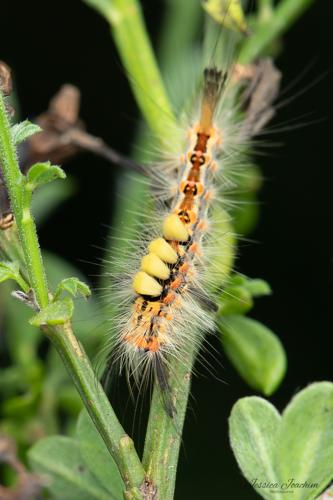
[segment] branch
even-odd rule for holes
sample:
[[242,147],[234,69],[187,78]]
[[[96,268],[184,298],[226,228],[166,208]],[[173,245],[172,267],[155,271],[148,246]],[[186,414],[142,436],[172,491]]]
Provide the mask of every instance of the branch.
[[[140,488],[146,484],[144,471],[131,439],[127,436],[119,422],[103,390],[97,380],[86,354],[74,335],[70,324],[66,323],[62,325],[54,326],[43,325],[41,329],[48,336],[60,355],[79,393],[86,408],[103,439],[110,453],[116,462],[127,489],[133,497],[141,498]],[[10,125],[6,112],[3,94],[0,89],[0,161],[13,212],[16,220],[19,236],[24,252],[31,284],[40,308],[42,309],[48,305],[49,299],[45,273],[34,222],[30,210],[31,193],[27,192],[25,176],[20,171],[15,147],[11,138]]]
[[193,346],[189,346],[187,355],[183,356],[181,361],[172,361],[170,364],[170,374],[169,381],[171,399],[176,410],[173,419],[166,413],[160,388],[155,384],[152,400],[146,436],[143,460],[143,465],[146,471],[148,477],[156,486],[159,493],[159,498],[166,500],[172,500],[174,497],[174,493],[180,445],[182,440],[182,433],[190,389],[191,383],[191,376],[197,351]]
[[70,323],[66,323],[65,325],[53,327],[47,326],[42,327],[42,329],[57,350],[71,376],[85,406],[98,431],[102,437],[110,453],[116,462],[125,484],[128,490],[134,489],[139,494],[140,489],[144,483],[145,478],[145,474],[139,458],[134,448],[133,442],[125,432],[118,420],[103,389],[98,381],[85,352],[73,333]]
[[140,6],[137,0],[83,0],[100,12],[110,24],[112,34],[137,102],[148,124],[157,137],[162,143],[166,142],[175,123],[171,107],[166,94],[162,80],[145,26]]
[[0,90],[0,156],[3,174],[11,201],[11,205],[18,229],[20,240],[22,245],[31,285],[35,293],[37,302],[42,309],[49,303],[47,282],[36,232],[36,228],[29,206],[26,202],[24,195],[25,188],[24,183],[25,178],[21,172],[19,166],[16,151],[12,141],[10,130],[10,124],[7,116],[4,99],[2,92]]

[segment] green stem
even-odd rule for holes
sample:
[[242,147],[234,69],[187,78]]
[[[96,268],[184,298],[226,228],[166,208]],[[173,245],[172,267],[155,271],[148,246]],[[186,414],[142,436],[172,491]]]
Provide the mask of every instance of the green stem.
[[120,424],[113,410],[103,389],[98,381],[84,350],[77,340],[72,331],[70,324],[54,327],[46,326],[42,329],[51,341],[61,357],[71,377],[91,418],[103,439],[110,453],[116,462],[125,484],[126,489],[138,491],[144,482],[145,477],[145,473],[132,441]]
[[[143,459],[143,464],[149,479],[157,486],[158,498],[165,500],[172,500],[174,496],[178,459],[184,423],[190,390],[192,368],[195,358],[196,352],[193,346],[189,350],[185,360],[171,362],[169,383],[171,391],[170,395],[176,410],[173,420],[166,414],[161,391],[157,384],[154,388],[146,435]],[[169,0],[169,5],[162,29],[160,48],[160,56],[162,71],[166,73],[175,62],[175,54],[186,54],[193,41],[199,22],[202,17],[202,7],[191,0],[180,1],[176,0]]]
[[20,239],[23,249],[31,285],[35,293],[38,304],[42,308],[48,304],[48,288],[39,245],[37,237],[35,224],[29,206],[23,203],[25,189],[24,178],[20,170],[15,149],[10,132],[10,124],[7,115],[3,96],[0,90],[0,158],[3,170],[3,174],[11,201],[11,205],[18,229]]
[[190,389],[192,369],[196,354],[196,349],[190,345],[185,359],[170,363],[170,375],[169,379],[170,391],[170,396],[176,410],[174,417],[171,419],[169,415],[165,412],[162,395],[159,387],[155,386],[153,394],[146,436],[143,460],[143,465],[146,471],[148,479],[156,485],[158,493],[158,498],[162,500],[172,500],[174,496],[178,460],[184,422]]
[[129,81],[138,104],[150,128],[161,142],[167,142],[170,137],[170,130],[174,127],[175,121],[158,68],[150,41],[146,31],[140,5],[137,0],[83,0],[98,10],[108,21],[124,67],[129,77]]
[[202,19],[203,11],[200,2],[196,2],[192,0],[167,0],[167,6],[161,34],[159,38],[159,44],[158,57],[163,74],[168,74],[169,67],[176,63],[178,66],[180,57],[184,57],[188,53],[188,49],[193,46],[193,43],[198,33],[199,26]]
[[[131,440],[126,434],[119,422],[102,388],[98,382],[86,355],[73,333],[70,324],[53,327],[45,326],[41,328],[50,339],[62,358],[85,405],[96,427],[104,440],[118,467],[124,481],[126,488],[140,496],[140,487],[144,484],[145,473]],[[2,93],[0,91],[0,159],[9,195],[28,269],[29,277],[39,305],[43,309],[48,303],[48,293],[45,273],[37,237],[35,224],[30,212],[31,193],[26,187],[25,178],[20,171],[16,154],[16,150],[10,135],[10,124],[7,117]]]
[[269,21],[263,23],[258,25],[256,31],[247,40],[243,45],[239,57],[239,62],[243,64],[249,63],[258,58],[271,43],[279,37],[301,16],[304,11],[310,7],[314,0],[281,0],[270,17]]
[[[130,81],[138,104],[147,122],[162,143],[170,135],[169,130],[173,123],[171,111],[146,32],[140,8],[136,0],[84,0],[99,10],[110,23],[114,39],[126,70],[130,76]],[[180,444],[190,387],[191,374],[196,352],[194,346],[188,346],[189,350],[187,360],[170,362],[170,376],[169,380],[171,395],[176,411],[173,420],[166,414],[159,386],[154,388],[144,450],[143,462],[148,481],[152,481],[157,488],[157,498],[164,500],[171,500],[173,497]],[[256,33],[245,43],[241,58],[241,62],[248,62],[258,55],[276,36],[282,33],[313,0],[284,0],[276,10],[273,20],[263,27],[269,26],[268,33],[260,27],[261,33],[258,37]],[[163,56],[167,61],[170,53],[168,47],[163,47]],[[186,32],[191,33],[186,24],[192,21],[187,18],[182,20]],[[280,18],[286,16],[285,20]]]
[[[123,0],[112,2],[113,12],[110,7],[111,3],[107,0],[84,0],[99,10],[109,21],[112,27],[112,32],[124,65],[135,82],[133,90],[140,108],[150,127],[162,142],[168,134],[170,126],[165,120],[165,110],[170,110],[171,106],[167,103],[165,91],[158,73],[158,69],[149,44],[142,18],[137,2]],[[169,382],[172,400],[176,409],[175,417],[171,419],[166,413],[163,403],[163,397],[158,386],[154,388],[144,450],[144,467],[147,471],[147,479],[157,487],[157,498],[164,500],[173,499],[181,438],[189,394],[192,368],[195,357],[195,348],[190,346],[186,361],[171,361],[170,366],[170,377]],[[194,34],[193,28],[200,16],[200,9],[192,3],[188,1],[185,9],[180,1],[172,0],[172,11],[166,19],[167,30],[170,41],[170,26],[171,20],[177,18],[178,28],[174,37],[172,37],[173,48],[166,46],[166,35],[162,47],[164,64],[168,65],[170,61],[170,55],[175,48],[179,51],[178,35],[181,39],[182,50],[192,42]],[[150,52],[149,65],[136,64],[143,54],[147,52],[147,45]],[[136,21],[128,19],[129,7],[135,5]],[[195,22],[193,26],[191,13],[195,14]],[[160,101],[163,103],[163,107],[155,105]],[[145,102],[149,94],[154,97]],[[117,15],[121,19],[122,23],[117,22]],[[133,25],[130,31],[130,21]],[[142,82],[138,87],[137,82]],[[135,11],[131,11],[132,17]]]

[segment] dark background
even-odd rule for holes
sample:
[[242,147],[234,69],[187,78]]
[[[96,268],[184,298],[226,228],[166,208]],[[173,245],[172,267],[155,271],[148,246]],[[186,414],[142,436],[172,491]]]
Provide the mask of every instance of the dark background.
[[[262,277],[271,284],[275,295],[259,300],[251,315],[271,327],[280,337],[287,351],[289,366],[284,382],[271,400],[281,411],[297,390],[316,380],[332,380],[332,252],[331,247],[332,209],[331,165],[332,143],[332,9],[328,0],[319,0],[285,37],[285,51],[276,61],[284,76],[283,85],[287,85],[313,60],[313,66],[290,94],[294,95],[322,75],[321,80],[281,110],[275,124],[283,126],[296,118],[298,124],[316,121],[298,129],[277,133],[272,139],[281,145],[258,159],[266,180],[260,195],[262,209],[259,226],[251,236],[253,242],[242,244],[238,269],[251,277]],[[102,137],[115,148],[126,154],[130,151],[139,114],[115,51],[107,23],[96,13],[78,0],[50,2],[34,0],[30,2],[2,2],[0,21],[0,55],[14,70],[22,117],[33,117],[45,109],[49,99],[64,81],[74,83],[81,89],[83,98],[81,115],[90,132]],[[233,403],[240,397],[254,393],[240,379],[228,362],[221,356],[223,385],[208,374],[194,379],[191,407],[186,424],[180,463],[176,499],[230,498],[255,499],[256,495],[240,475],[228,444],[227,419]],[[89,276],[96,274],[95,264],[103,254],[96,246],[105,247],[105,237],[112,219],[116,167],[86,153],[66,164],[66,170],[77,180],[78,192],[51,216],[40,232],[42,245],[72,261]],[[163,11],[163,1],[144,0],[143,5],[150,31],[155,39]]]

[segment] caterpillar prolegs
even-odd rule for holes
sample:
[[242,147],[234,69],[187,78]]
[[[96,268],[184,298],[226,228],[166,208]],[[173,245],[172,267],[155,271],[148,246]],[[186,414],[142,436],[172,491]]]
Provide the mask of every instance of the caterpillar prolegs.
[[245,161],[244,150],[251,135],[258,132],[271,116],[273,112],[271,104],[276,95],[279,81],[279,74],[270,61],[266,61],[246,67],[234,66],[228,73],[213,66],[204,70],[201,96],[196,117],[186,132],[186,149],[180,160],[175,158],[173,167],[165,172],[165,187],[169,186],[170,195],[169,208],[162,219],[160,231],[146,243],[137,268],[130,277],[132,294],[120,296],[115,333],[115,342],[109,361],[111,365],[120,360],[120,367],[126,369],[129,376],[133,376],[140,387],[150,373],[162,390],[166,410],[172,418],[174,410],[172,403],[168,396],[168,372],[169,362],[174,356],[181,359],[190,342],[200,346],[204,334],[214,329],[214,313],[216,309],[211,282],[222,283],[222,269],[215,265],[214,245],[221,252],[221,246],[215,243],[226,238],[226,233],[220,231],[212,216],[214,204],[218,204],[225,190],[235,186],[235,180],[230,181],[230,166],[241,166]]

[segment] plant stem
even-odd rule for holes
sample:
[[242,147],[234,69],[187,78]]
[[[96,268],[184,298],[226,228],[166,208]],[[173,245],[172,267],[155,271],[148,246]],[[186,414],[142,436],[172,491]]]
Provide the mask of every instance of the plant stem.
[[[146,436],[143,464],[147,474],[147,479],[157,487],[157,498],[161,500],[172,500],[174,492],[179,451],[190,388],[192,368],[195,358],[196,350],[194,346],[188,346],[188,351],[186,359],[170,362],[170,377],[168,381],[170,386],[172,400],[176,410],[173,420],[166,414],[160,389],[156,384],[154,388]],[[136,83],[143,82],[139,86],[134,83],[133,90],[140,108],[150,127],[162,143],[169,132],[164,130],[171,125],[165,123],[165,109],[171,109],[171,105],[155,106],[159,101],[166,102],[166,97],[160,76],[152,82],[151,75],[158,75],[157,65],[151,51],[149,58],[149,66],[145,66],[142,74],[143,67],[136,63],[146,51],[147,47],[151,50],[137,2],[132,0],[112,2],[113,12],[109,0],[84,0],[100,10],[109,21],[112,27],[112,32],[124,65]],[[170,16],[177,19],[179,28],[176,34],[181,37],[182,50],[192,41],[193,35],[191,12],[195,12],[195,19],[200,18],[200,10],[190,2],[185,9],[179,2],[172,0],[172,6],[173,12]],[[165,45],[166,35],[163,42],[164,64],[169,65],[171,49]],[[129,19],[125,22],[130,7],[134,5],[137,18],[135,22],[131,18],[132,28]],[[170,17],[166,17],[167,31],[170,30]],[[154,96],[147,107],[146,99],[148,95]],[[178,40],[172,39],[173,47],[178,47]],[[123,21],[122,26],[117,20],[118,15]],[[130,15],[135,15],[133,10]],[[128,53],[131,49],[130,58]]]
[[251,35],[243,45],[239,57],[239,63],[246,64],[251,62],[261,55],[270,44],[279,37],[301,16],[304,11],[310,7],[314,0],[281,0],[267,22],[260,23],[257,27],[256,31]]
[[111,406],[105,393],[97,379],[85,352],[73,333],[70,323],[66,323],[65,325],[52,327],[48,326],[41,327],[51,341],[61,357],[76,387],[87,410],[97,429],[104,441],[110,453],[116,462],[125,484],[126,489],[134,490],[139,492],[145,478],[145,472],[142,466],[139,458],[134,448],[133,442],[126,434],[119,422]]
[[[194,346],[190,347],[185,359],[170,362],[170,371],[169,384],[171,391],[170,395],[176,410],[173,420],[166,414],[161,391],[157,384],[154,388],[146,435],[143,459],[143,464],[149,479],[156,485],[159,497],[164,500],[173,500],[174,494],[180,445],[190,390],[192,370],[196,355],[196,350]],[[182,2],[177,0],[169,0],[169,7],[162,28],[160,50],[160,58],[163,72],[167,73],[168,69],[175,63],[175,55],[179,52],[186,54],[193,41],[195,31],[202,15],[202,6],[191,0]],[[172,36],[169,35],[172,29]]]
[[4,98],[0,90],[0,158],[3,170],[3,174],[11,201],[12,210],[15,217],[29,275],[30,283],[35,293],[38,304],[42,308],[48,304],[48,291],[46,278],[39,245],[36,232],[36,227],[29,206],[23,203],[24,191],[25,191],[24,178],[20,170],[15,149],[10,132],[10,125],[5,108]]
[[156,385],[153,394],[146,436],[143,460],[143,465],[146,471],[148,479],[156,485],[158,493],[158,498],[162,500],[173,500],[175,485],[180,445],[182,438],[182,433],[188,400],[190,390],[192,369],[196,354],[197,349],[190,345],[185,359],[170,363],[170,372],[169,383],[171,392],[170,395],[176,410],[174,417],[172,418],[166,413],[160,388]]
[[[126,434],[119,422],[102,388],[97,380],[86,354],[74,335],[70,323],[52,327],[43,325],[42,329],[52,342],[63,360],[88,412],[117,464],[127,489],[136,494],[138,499],[141,495],[140,489],[145,479],[145,473],[132,441]],[[30,212],[31,193],[26,190],[25,179],[19,168],[15,147],[10,136],[10,124],[7,117],[2,93],[0,91],[0,159],[10,199],[26,261],[30,280],[40,307],[45,307],[48,303],[48,293],[45,273],[37,237],[35,225]]]
[[[171,110],[145,29],[140,8],[136,0],[84,0],[101,12],[110,24],[113,36],[123,63],[130,77],[130,82],[138,104],[147,122],[162,144],[170,134],[169,130],[173,125]],[[174,418],[170,418],[165,411],[162,394],[158,386],[154,388],[144,450],[143,465],[147,473],[147,479],[153,482],[157,489],[157,497],[161,500],[172,500],[174,491],[178,458],[182,432],[190,388],[191,375],[196,353],[195,346],[188,346],[187,360],[171,361],[169,382],[172,400],[176,410]],[[256,33],[245,42],[240,58],[242,63],[252,61],[276,36],[282,33],[313,0],[282,0],[270,22],[259,28],[260,36]],[[181,0],[175,2],[184,17],[176,20],[190,38],[192,31],[188,25],[191,21],[187,16],[187,9],[180,9]],[[164,60],[169,59],[169,47],[162,45]],[[177,47],[176,41],[172,39],[173,47]],[[266,0],[266,7],[270,4]]]
[[202,20],[203,12],[200,2],[196,2],[192,0],[167,0],[167,6],[162,28],[161,34],[159,38],[159,44],[158,57],[162,73],[167,75],[170,66],[177,64],[178,67],[180,57],[184,57],[188,52],[189,47],[193,46],[193,43],[198,33],[198,28]]
[[170,131],[174,125],[175,121],[158,68],[149,38],[146,31],[140,5],[137,0],[83,0],[88,4],[98,10],[108,21],[124,67],[129,77],[129,81],[138,104],[148,124],[161,143],[166,142],[170,136]]

